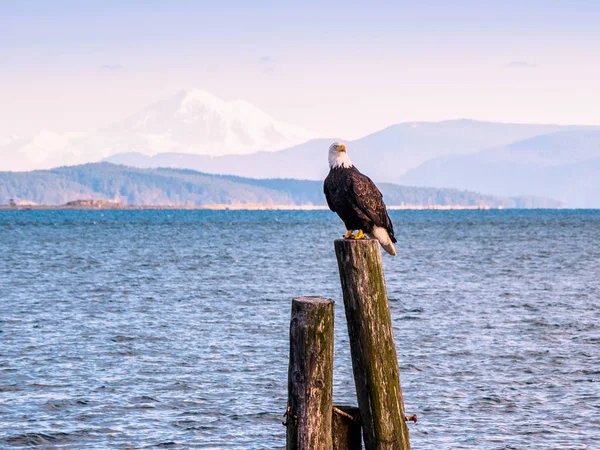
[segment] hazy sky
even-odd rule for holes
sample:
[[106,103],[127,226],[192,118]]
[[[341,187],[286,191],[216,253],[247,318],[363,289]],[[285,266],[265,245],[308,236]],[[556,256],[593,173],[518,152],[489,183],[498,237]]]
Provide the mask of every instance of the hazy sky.
[[458,118],[519,122],[600,124],[600,2],[596,1],[373,1],[210,1],[11,1],[0,0],[0,137],[10,134],[30,135],[44,129],[59,131],[89,131],[123,118],[150,103],[170,96],[183,87],[200,87],[228,100],[244,98],[278,119],[297,124],[328,136],[354,138],[396,122]]

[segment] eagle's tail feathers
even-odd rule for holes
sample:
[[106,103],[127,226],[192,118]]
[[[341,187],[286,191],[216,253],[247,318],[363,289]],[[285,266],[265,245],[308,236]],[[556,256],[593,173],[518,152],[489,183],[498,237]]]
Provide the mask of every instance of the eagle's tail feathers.
[[368,234],[370,238],[373,238],[378,240],[386,252],[392,256],[396,256],[396,251],[393,242],[385,228],[375,226],[372,231],[372,232]]

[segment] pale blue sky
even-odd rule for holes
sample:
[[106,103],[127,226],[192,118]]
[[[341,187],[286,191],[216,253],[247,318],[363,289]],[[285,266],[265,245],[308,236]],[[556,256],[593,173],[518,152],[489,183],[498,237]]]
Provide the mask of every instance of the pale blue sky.
[[273,116],[332,137],[353,138],[396,122],[458,118],[521,122],[583,123],[600,125],[600,1],[458,1],[387,2],[181,1],[0,1],[0,135],[36,133],[40,128],[61,131],[90,130],[120,119],[150,103],[169,96],[183,87],[199,87],[226,99],[244,98]]

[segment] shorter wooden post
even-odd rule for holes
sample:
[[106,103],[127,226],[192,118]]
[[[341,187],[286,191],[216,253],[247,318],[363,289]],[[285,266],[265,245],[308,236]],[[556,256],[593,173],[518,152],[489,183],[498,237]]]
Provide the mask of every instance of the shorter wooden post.
[[333,450],[362,450],[360,414],[358,407],[337,405],[333,407],[332,423],[333,437]]
[[290,328],[290,353],[288,379],[288,405],[286,414],[287,438],[287,450],[332,450],[332,400],[334,325],[334,301],[319,297],[293,298]]
[[405,419],[398,363],[385,284],[379,243],[375,240],[335,240],[335,248],[339,269],[349,335],[354,376],[366,450],[410,450],[409,435]]

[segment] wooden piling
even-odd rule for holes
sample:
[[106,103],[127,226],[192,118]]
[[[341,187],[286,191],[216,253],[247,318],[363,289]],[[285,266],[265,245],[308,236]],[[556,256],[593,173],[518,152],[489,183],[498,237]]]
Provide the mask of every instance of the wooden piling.
[[338,262],[350,342],[354,377],[363,430],[363,436],[366,450],[410,450],[408,429],[404,420],[404,411],[397,355],[394,343],[391,319],[383,272],[379,242],[375,240],[335,240],[335,249]]
[[358,407],[350,406],[335,405],[333,408],[332,422],[333,444],[333,450],[362,450],[361,435],[360,413]]
[[290,354],[288,378],[288,406],[286,414],[287,440],[286,450],[332,450],[332,399],[334,331],[334,301],[319,297],[293,298],[290,328]]

